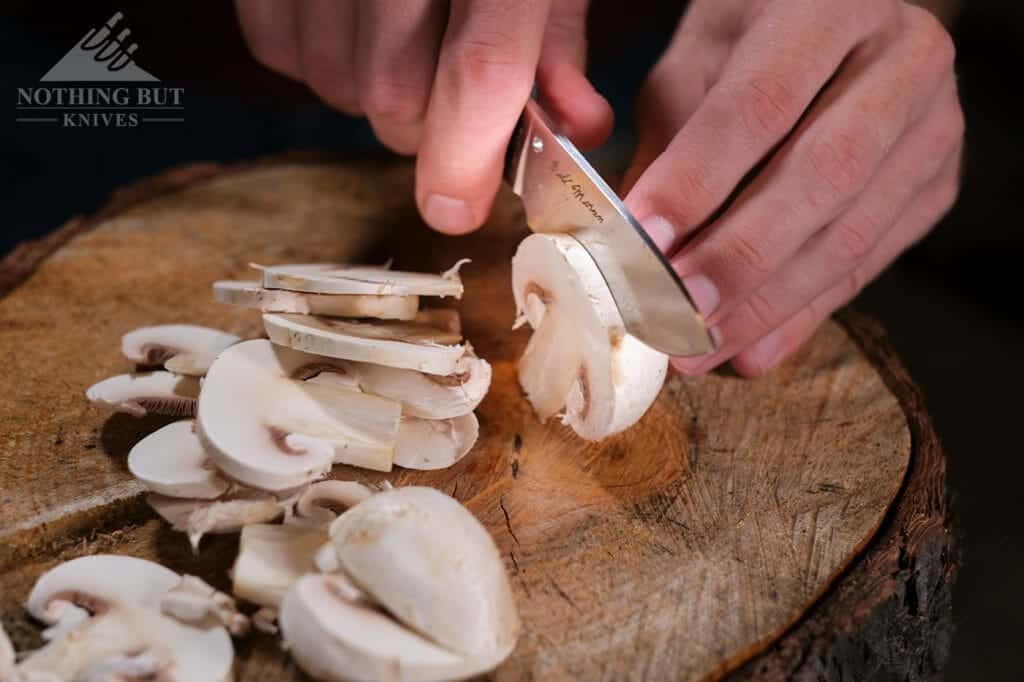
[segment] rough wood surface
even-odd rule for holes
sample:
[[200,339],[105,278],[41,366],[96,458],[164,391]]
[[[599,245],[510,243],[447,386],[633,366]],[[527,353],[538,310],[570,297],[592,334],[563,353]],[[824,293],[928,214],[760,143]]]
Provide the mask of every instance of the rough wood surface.
[[[0,347],[9,389],[0,396],[0,424],[7,442],[0,452],[0,612],[21,645],[34,636],[18,606],[36,576],[57,559],[86,552],[113,551],[154,558],[224,585],[235,540],[213,537],[197,559],[189,555],[185,540],[152,519],[124,465],[129,446],[160,423],[107,415],[84,404],[83,390],[92,382],[127,368],[118,355],[118,337],[135,326],[168,322],[208,324],[251,336],[260,333],[257,316],[210,303],[210,281],[248,275],[246,263],[396,258],[396,266],[439,271],[464,255],[475,259],[465,270],[464,329],[478,351],[495,365],[493,389],[480,408],[482,440],[467,460],[444,472],[390,474],[394,484],[425,483],[449,491],[479,515],[506,554],[526,629],[515,655],[494,675],[499,679],[700,679],[720,677],[791,631],[755,664],[772,665],[746,675],[780,677],[808,671],[815,656],[827,661],[832,641],[865,618],[826,599],[804,624],[795,625],[872,538],[900,490],[911,453],[911,430],[923,428],[898,388],[904,382],[838,325],[828,324],[798,359],[761,381],[751,382],[721,373],[699,380],[671,379],[650,413],[628,433],[595,446],[583,443],[558,424],[538,425],[518,393],[514,366],[527,334],[507,332],[513,316],[507,263],[524,230],[517,203],[504,195],[489,226],[473,237],[456,239],[433,234],[420,225],[411,205],[411,171],[405,164],[306,164],[280,162],[231,170],[189,169],[122,195],[121,204],[70,228],[52,244],[29,248],[30,262],[0,265]],[[895,551],[890,541],[879,560],[873,550],[839,584],[840,594],[862,569],[869,573],[852,592],[869,611],[894,593],[885,558]],[[290,680],[293,669],[270,641],[241,644],[241,680]],[[911,520],[943,505],[933,484],[928,489],[933,508],[911,511]],[[941,492],[941,453],[935,450],[932,476]],[[922,535],[901,533],[912,556]],[[378,478],[338,467],[336,477]]]

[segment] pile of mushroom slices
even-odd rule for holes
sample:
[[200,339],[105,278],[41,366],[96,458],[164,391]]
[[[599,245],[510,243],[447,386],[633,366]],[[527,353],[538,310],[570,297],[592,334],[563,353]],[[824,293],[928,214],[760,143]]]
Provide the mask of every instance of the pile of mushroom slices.
[[540,420],[557,415],[583,439],[596,441],[625,430],[637,422],[653,404],[663,386],[669,358],[628,334],[607,284],[593,260],[581,244],[569,234],[536,234],[521,242],[512,261],[513,292],[517,308],[516,329],[526,323],[534,330],[519,363],[519,382]]

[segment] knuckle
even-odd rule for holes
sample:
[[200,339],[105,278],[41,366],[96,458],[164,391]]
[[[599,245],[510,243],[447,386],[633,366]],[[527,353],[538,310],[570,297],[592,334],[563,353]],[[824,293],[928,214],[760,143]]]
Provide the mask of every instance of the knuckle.
[[733,104],[741,119],[744,126],[754,139],[778,139],[787,133],[800,112],[797,97],[784,78],[768,73],[752,74],[743,84],[733,87]]
[[737,234],[727,241],[723,247],[722,257],[727,266],[740,269],[745,277],[758,282],[762,281],[774,270],[763,247],[746,235]]
[[354,89],[351,84],[354,79],[338,72],[338,69],[332,67],[329,57],[318,58],[316,54],[304,53],[302,62],[303,66],[303,72],[307,85],[322,99],[328,104],[347,113],[359,113],[359,108]]
[[508,37],[495,32],[487,36],[464,40],[453,46],[446,60],[446,64],[462,87],[481,89],[486,92],[493,92],[506,89],[510,84],[518,84],[532,80],[532,70],[516,57],[515,43]]
[[883,221],[873,213],[860,216],[857,220],[849,219],[843,219],[835,225],[829,244],[828,251],[832,260],[839,263],[843,266],[852,267],[857,265],[863,261],[873,249],[883,228]]
[[761,292],[756,292],[747,299],[746,306],[750,314],[750,320],[753,324],[758,336],[768,333],[776,327],[783,318],[778,310]]
[[906,5],[907,24],[915,39],[921,45],[929,63],[933,64],[944,70],[952,68],[956,58],[956,47],[952,37],[940,21],[932,12],[914,5]]
[[844,304],[855,298],[861,291],[866,284],[866,277],[861,268],[855,268],[848,273],[842,281],[841,288],[841,294]]
[[935,200],[939,210],[940,217],[949,212],[957,202],[960,191],[960,184],[959,180],[955,175],[941,182],[936,192],[936,196]]
[[419,86],[391,78],[372,77],[360,99],[362,107],[370,117],[389,120],[401,124],[415,124],[421,120],[425,111],[426,95]]
[[[867,183],[874,161],[881,156],[881,146],[876,135],[872,133],[862,126],[821,136],[812,142],[808,153],[814,176],[811,181],[812,191],[809,196],[810,202],[816,207],[827,201],[843,200],[857,193]],[[824,195],[818,190],[822,186],[825,190]]]

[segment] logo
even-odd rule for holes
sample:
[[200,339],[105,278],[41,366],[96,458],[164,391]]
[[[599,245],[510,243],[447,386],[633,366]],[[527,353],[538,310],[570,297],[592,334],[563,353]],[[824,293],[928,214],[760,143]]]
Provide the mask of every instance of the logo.
[[135,64],[133,56],[140,45],[130,39],[131,29],[123,26],[124,13],[116,12],[104,25],[89,30],[39,81],[45,85],[17,88],[17,123],[56,124],[65,128],[137,127],[142,124],[183,123],[184,88],[155,85],[160,79]]

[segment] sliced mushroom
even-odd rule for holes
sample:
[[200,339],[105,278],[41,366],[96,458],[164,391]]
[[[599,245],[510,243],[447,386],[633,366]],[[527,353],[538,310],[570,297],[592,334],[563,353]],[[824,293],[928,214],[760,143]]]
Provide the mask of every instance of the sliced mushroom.
[[586,439],[597,440],[628,428],[644,414],[660,391],[667,369],[667,356],[649,348],[627,334],[609,290],[595,264],[582,246],[569,235],[533,234],[521,243],[513,260],[513,288],[520,321],[527,321],[535,330],[518,365],[520,383],[539,418],[544,420],[565,409],[564,421]]
[[292,655],[303,670],[317,679],[334,681],[347,680],[387,680],[391,682],[424,682],[434,680],[464,679],[493,668],[510,653],[511,647],[488,656],[464,657],[443,647],[412,631],[372,604],[353,597],[351,584],[340,574],[308,575],[300,578],[286,596],[282,605],[279,622],[283,637]]
[[435,420],[422,419],[414,417],[403,417],[399,430],[395,450],[394,463],[405,468],[421,470],[431,470],[449,467],[458,461],[470,451],[478,438],[479,424],[476,415],[471,412],[454,418]]
[[324,383],[300,380],[311,376],[309,368],[334,370],[327,359],[273,345],[264,339],[240,343],[224,351],[213,364],[205,380],[197,414],[198,434],[213,462],[230,477],[252,487],[275,491],[295,488],[322,477],[335,461],[383,471],[390,470],[402,405],[397,402]]
[[434,296],[462,298],[463,286],[457,270],[465,261],[460,261],[456,266],[440,275],[384,269],[378,267],[322,264],[272,266],[263,268],[263,286],[268,289],[281,289],[300,292],[328,294],[363,295]]
[[403,415],[428,419],[445,419],[466,415],[475,409],[489,390],[492,376],[491,365],[468,350],[457,362],[453,373],[444,376],[368,363],[352,363],[350,372],[357,377],[358,385],[366,392],[402,402]]
[[197,378],[176,375],[165,371],[155,371],[114,376],[91,386],[86,393],[87,400],[95,404],[138,417],[151,413],[176,417],[193,417],[196,412],[196,400],[199,394],[200,384]]
[[461,335],[427,325],[410,322],[363,322],[289,314],[264,314],[263,319],[265,329],[271,341],[275,344],[319,355],[410,369],[437,375],[449,375],[455,372],[457,363],[466,350],[466,346],[460,344]]
[[355,295],[317,294],[288,291],[281,289],[265,289],[258,281],[218,281],[213,283],[214,301],[269,312],[306,314],[342,317],[411,320],[416,318],[419,305],[419,296]]
[[338,515],[374,494],[378,489],[353,481],[330,480],[317,482],[310,485],[300,494],[295,505],[295,515],[311,524],[322,525],[332,522]]
[[241,340],[238,336],[207,327],[183,324],[171,324],[139,328],[122,336],[122,353],[127,359],[140,365],[164,365],[169,370],[179,374],[194,376],[202,376],[214,358],[223,350]]
[[139,441],[130,451],[127,464],[130,472],[152,492],[178,498],[211,499],[221,496],[229,489],[230,483],[220,475],[210,461],[195,432],[195,420],[186,420],[169,424]]
[[445,330],[453,334],[458,335],[462,334],[461,318],[458,310],[449,308],[430,308],[419,311],[414,318],[416,322]]
[[288,590],[302,575],[316,571],[314,555],[328,540],[325,527],[301,527],[289,525],[252,524],[242,528],[238,555],[232,569],[232,591],[237,597],[262,606],[278,608]]
[[238,612],[235,600],[228,595],[217,590],[196,576],[184,575],[176,586],[163,595],[160,606],[162,613],[183,622],[204,626],[213,623],[223,625],[232,635],[239,636],[246,634],[250,628],[249,618]]
[[423,487],[403,487],[371,496],[338,517],[329,530],[341,566],[347,575],[397,620],[453,652],[474,658],[505,655],[513,648],[521,628],[508,579],[494,541],[477,519],[456,500],[434,489]]
[[85,610],[89,617],[39,649],[28,654],[16,668],[24,679],[47,679],[48,674],[59,680],[165,679],[174,681],[223,682],[232,679],[233,649],[228,633],[220,626],[195,627],[161,615],[160,604],[167,592],[181,582],[176,573],[156,564],[131,557],[96,555],[76,559],[60,565],[43,575],[32,590],[27,606],[31,614],[46,623],[55,623],[67,614],[69,605]]
[[283,515],[288,504],[267,493],[244,489],[216,500],[183,499],[151,494],[147,497],[147,503],[176,530],[186,533],[194,551],[198,546],[204,534],[234,533],[251,524],[271,521]]

